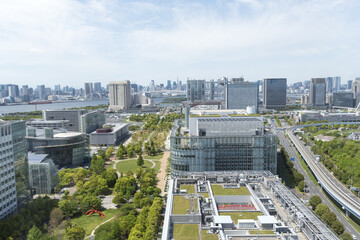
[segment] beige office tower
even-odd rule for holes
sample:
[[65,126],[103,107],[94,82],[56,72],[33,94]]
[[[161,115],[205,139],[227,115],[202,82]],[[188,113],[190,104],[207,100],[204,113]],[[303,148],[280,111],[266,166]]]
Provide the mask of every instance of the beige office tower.
[[110,101],[109,110],[112,111],[118,111],[130,109],[132,104],[131,101],[131,94],[130,81],[126,80],[124,81],[120,81],[110,82],[109,85],[109,103]]

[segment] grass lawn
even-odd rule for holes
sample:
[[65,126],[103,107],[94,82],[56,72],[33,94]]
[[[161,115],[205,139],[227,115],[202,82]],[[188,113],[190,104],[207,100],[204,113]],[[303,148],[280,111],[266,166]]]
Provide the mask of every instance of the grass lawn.
[[163,154],[159,154],[161,155],[153,156],[143,156],[144,159],[159,160],[163,157]]
[[212,190],[214,195],[250,195],[249,191],[248,190],[245,186],[241,186],[241,188],[235,189],[225,189],[221,186],[223,185],[215,184],[210,186],[212,187]]
[[[187,214],[187,209],[190,210],[190,200],[188,199],[183,199],[183,196],[175,195],[173,201],[173,208],[172,213],[175,214]],[[195,210],[198,209],[197,202],[196,198],[195,200],[194,198],[194,204]]]
[[208,235],[207,230],[201,230],[201,236],[202,240],[218,240],[219,238],[217,234],[209,234]]
[[[137,163],[136,159],[132,160],[123,160],[118,162],[116,166],[117,170],[124,173],[129,170],[134,171],[139,167],[137,164]],[[141,167],[146,168],[150,168],[152,167],[152,163],[150,161],[144,160],[144,165]]]
[[191,184],[192,185],[180,185],[180,189],[186,189],[188,194],[194,194],[195,192],[195,186]]
[[[101,212],[103,213],[105,218],[104,219],[98,214],[93,214],[89,216],[87,215],[83,215],[80,217],[73,219],[71,219],[71,222],[74,223],[79,226],[83,227],[85,231],[85,235],[87,236],[91,234],[92,230],[98,225],[103,222],[115,216],[116,213],[120,211],[117,209],[107,209]],[[65,235],[65,230],[63,232]]]
[[257,216],[261,216],[264,215],[260,212],[242,212],[238,211],[240,212],[222,212],[218,213],[222,216],[226,216],[227,215],[231,217],[232,221],[236,224],[238,219],[250,219],[257,220]]
[[173,238],[176,240],[199,240],[198,228],[199,228],[198,224],[174,224],[173,234]]
[[254,230],[250,230],[249,233],[253,235],[255,235],[260,234],[258,235],[265,234],[274,234],[274,231],[270,230],[258,230],[260,231]]
[[161,165],[160,161],[156,160],[153,160],[154,164],[155,162],[155,167],[153,168],[155,171],[155,173],[158,173],[160,169],[160,163]]

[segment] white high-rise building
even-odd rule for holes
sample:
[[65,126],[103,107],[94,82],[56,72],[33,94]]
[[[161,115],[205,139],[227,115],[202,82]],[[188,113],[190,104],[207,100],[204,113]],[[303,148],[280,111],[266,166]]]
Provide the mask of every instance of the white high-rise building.
[[12,130],[12,126],[10,122],[0,121],[0,182],[0,219],[4,218],[17,211],[17,196],[16,192],[15,169],[15,164],[13,148]]
[[117,111],[130,109],[132,104],[131,99],[131,90],[130,81],[127,80],[123,81],[109,82],[109,103],[110,101],[109,110],[112,111]]

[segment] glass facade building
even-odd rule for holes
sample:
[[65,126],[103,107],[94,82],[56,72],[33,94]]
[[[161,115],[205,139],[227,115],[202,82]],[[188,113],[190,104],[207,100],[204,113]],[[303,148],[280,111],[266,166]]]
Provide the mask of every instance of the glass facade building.
[[78,132],[61,132],[60,130],[46,129],[40,129],[28,128],[26,137],[28,144],[28,151],[35,152],[41,154],[48,154],[49,156],[54,162],[58,167],[67,167],[78,166],[84,162],[84,158],[89,157],[89,144],[88,139],[86,135]]
[[53,161],[49,158],[47,154],[39,154],[29,153],[28,158],[29,156],[29,171],[30,187],[36,191],[33,191],[37,194],[50,194],[51,192],[56,186],[59,182],[59,178],[57,169]]
[[11,122],[12,130],[12,137],[13,149],[15,168],[16,184],[18,203],[20,204],[30,196],[29,186],[28,165],[27,153],[26,144],[26,130],[25,121],[15,121]]
[[264,95],[263,100],[264,98],[263,103],[264,107],[268,109],[271,108],[285,108],[286,106],[287,98],[286,100],[287,79],[285,78],[280,78],[274,79],[276,78],[272,79],[264,79],[264,85],[263,83],[264,88],[263,93]]
[[[220,125],[215,134],[211,129],[207,131],[199,122],[196,124],[202,126],[197,128],[197,134],[189,134],[192,130],[188,132],[180,129],[186,129],[184,121],[176,121],[170,137],[171,159],[171,172],[172,176],[178,176],[185,172],[220,171],[243,170],[269,170],[276,175],[277,159],[277,135],[264,133],[261,129],[257,131],[246,134],[246,131],[235,131],[235,134],[230,134],[230,130],[225,134],[221,134],[223,126],[227,125],[227,129],[231,124],[231,122],[238,122],[239,118],[220,118],[212,118],[213,129],[216,129],[217,121],[227,123],[224,125]],[[245,124],[249,124],[248,121],[244,121]]]
[[232,83],[226,84],[225,89],[225,105],[226,109],[246,109],[249,105],[250,107],[254,106],[257,113],[258,109],[259,90],[258,83],[246,82],[238,81]]

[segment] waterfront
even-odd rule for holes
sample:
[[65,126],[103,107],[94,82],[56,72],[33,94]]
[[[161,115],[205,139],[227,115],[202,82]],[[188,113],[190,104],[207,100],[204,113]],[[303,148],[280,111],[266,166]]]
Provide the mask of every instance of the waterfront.
[[0,114],[4,114],[20,112],[28,112],[35,111],[37,108],[37,111],[46,110],[56,110],[72,108],[76,107],[97,106],[97,105],[108,104],[108,100],[106,99],[102,99],[104,100],[98,100],[76,101],[72,101],[62,102],[47,104],[42,104],[32,105],[26,104],[16,105],[12,105],[0,106]]

